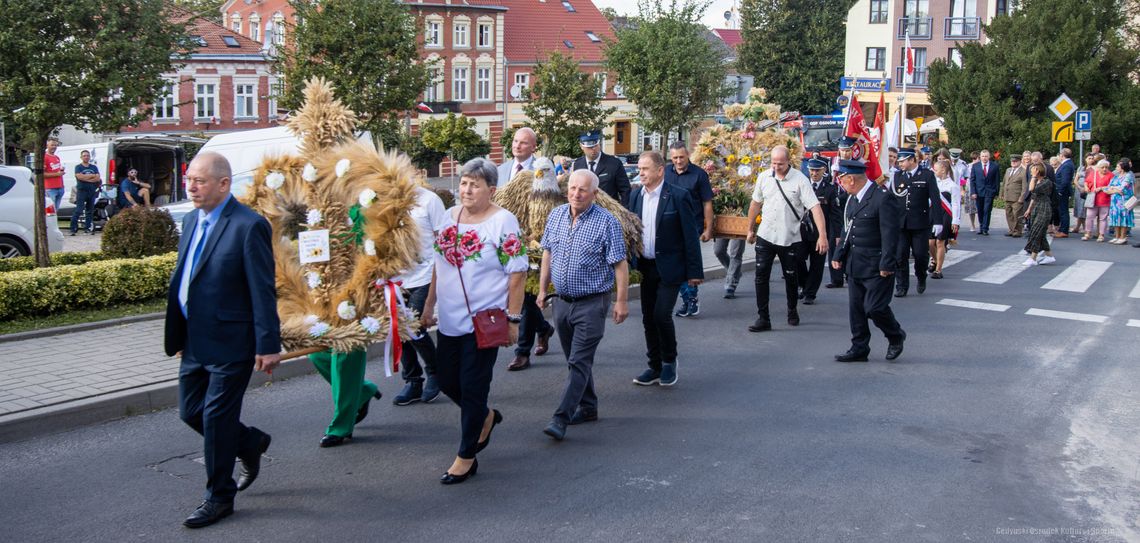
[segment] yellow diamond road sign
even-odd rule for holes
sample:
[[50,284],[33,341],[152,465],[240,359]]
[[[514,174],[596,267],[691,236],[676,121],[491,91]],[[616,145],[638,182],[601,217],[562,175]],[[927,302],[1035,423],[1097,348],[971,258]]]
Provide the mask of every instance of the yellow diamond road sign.
[[1059,120],[1064,121],[1075,112],[1079,109],[1079,106],[1067,96],[1067,94],[1062,93],[1048,108],[1056,115]]
[[1055,143],[1071,143],[1074,138],[1074,123],[1071,121],[1067,122],[1052,122],[1052,141]]

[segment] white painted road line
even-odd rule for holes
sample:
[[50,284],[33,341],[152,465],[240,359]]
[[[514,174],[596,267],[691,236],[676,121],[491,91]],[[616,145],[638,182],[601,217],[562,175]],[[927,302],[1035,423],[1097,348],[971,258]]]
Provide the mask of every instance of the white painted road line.
[[1009,310],[1012,306],[1007,305],[952,299],[942,299],[936,304],[963,308],[985,310],[987,311],[1002,312]]
[[1130,298],[1140,298],[1140,281],[1138,281],[1135,287],[1134,287],[1129,295]]
[[1107,323],[1108,317],[1100,315],[1078,313],[1059,311],[1031,308],[1025,314],[1029,315],[1047,317],[1061,319],[1095,323]]
[[943,265],[943,269],[964,261],[982,253],[979,251],[973,251],[952,249],[952,250],[947,251]]
[[1130,319],[1127,324],[1127,326],[1140,328],[1140,320],[1134,319]]
[[1089,260],[1078,260],[1040,288],[1046,289],[1082,293],[1086,292],[1111,266],[1112,262]]
[[1029,257],[1022,255],[1012,255],[964,279],[966,281],[1000,285],[1005,283],[1030,267],[1022,264]]

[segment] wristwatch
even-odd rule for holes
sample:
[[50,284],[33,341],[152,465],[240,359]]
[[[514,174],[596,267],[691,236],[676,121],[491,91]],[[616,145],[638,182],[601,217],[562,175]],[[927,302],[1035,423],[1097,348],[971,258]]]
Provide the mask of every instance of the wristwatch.
[[508,314],[507,319],[509,323],[514,323],[516,324],[521,323],[522,319],[522,315],[520,314],[516,315]]

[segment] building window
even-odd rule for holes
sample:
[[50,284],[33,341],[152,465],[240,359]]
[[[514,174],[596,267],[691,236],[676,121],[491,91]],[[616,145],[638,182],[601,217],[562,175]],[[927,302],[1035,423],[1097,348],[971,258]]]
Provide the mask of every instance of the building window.
[[563,0],[561,3],[564,8],[565,8],[567,12],[573,13],[577,11],[575,9],[569,1]]
[[948,58],[950,62],[960,67],[962,66],[962,62],[961,51],[957,48],[951,48],[948,54]]
[[875,24],[884,23],[888,23],[888,4],[887,0],[871,0],[870,5],[870,23]]
[[619,82],[613,86],[613,91],[616,97],[621,98],[625,98],[624,88],[622,84]]
[[177,112],[176,101],[177,83],[173,82],[168,82],[161,91],[153,109],[153,116],[155,120],[169,120],[178,118]]
[[217,97],[215,84],[205,83],[197,83],[196,88],[195,100],[196,102],[196,110],[195,117],[201,119],[207,119],[216,116],[216,103]]
[[885,68],[885,48],[875,47],[866,48],[866,58],[865,69],[868,71],[882,72]]
[[607,93],[607,73],[601,72],[594,74],[595,79],[600,82],[600,86],[596,95],[601,98],[605,98]]
[[249,21],[249,36],[251,40],[255,41],[260,42],[260,19],[257,15],[252,15]]
[[268,118],[271,120],[277,120],[277,115],[278,103],[279,99],[284,93],[284,82],[280,80],[271,80],[269,82],[268,109]]
[[235,118],[257,118],[256,97],[256,86],[252,84],[246,84],[244,83],[235,85]]
[[279,13],[274,16],[273,29],[273,43],[276,45],[283,45],[285,40],[285,24],[283,15]]
[[477,39],[477,46],[480,48],[489,48],[493,46],[492,39],[492,24],[488,22],[479,22],[477,29],[478,34]]
[[469,47],[469,24],[465,23],[457,23],[454,25],[453,36],[453,47],[462,48]]
[[462,102],[468,101],[468,90],[469,68],[465,67],[456,67],[453,71],[452,83],[453,81],[452,98],[453,101]]
[[908,76],[906,73],[907,60],[905,47],[900,52],[900,77],[905,78],[907,83],[911,85],[926,86],[927,82],[927,52],[926,48],[913,48],[914,60],[914,72]]
[[441,38],[441,28],[442,24],[438,21],[429,21],[426,23],[425,34],[425,46],[430,47],[442,47]]
[[519,86],[524,89],[529,87],[529,73],[516,73],[515,76],[515,84]]
[[443,97],[442,78],[442,70],[439,68],[432,68],[428,69],[429,81],[424,93],[424,100],[427,102],[433,102],[442,101]]
[[478,67],[476,71],[476,101],[491,101],[491,89],[492,69],[489,67]]
[[592,42],[597,43],[602,41],[601,38],[591,31],[585,31],[586,35],[588,39]]
[[996,15],[1009,15],[1016,11],[1018,7],[1018,0],[996,0]]
[[235,13],[232,19],[231,27],[234,32],[240,34],[242,27],[242,21],[240,15]]

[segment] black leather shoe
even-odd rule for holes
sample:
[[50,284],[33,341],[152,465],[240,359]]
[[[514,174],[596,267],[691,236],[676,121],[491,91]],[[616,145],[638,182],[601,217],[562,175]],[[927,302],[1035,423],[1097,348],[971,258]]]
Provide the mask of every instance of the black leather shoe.
[[845,353],[835,356],[835,360],[839,362],[849,363],[850,362],[868,362],[868,353],[860,353],[853,350],[850,350]]
[[598,414],[596,410],[585,410],[578,408],[570,418],[569,425],[576,425],[589,422],[593,422],[598,420]]
[[237,483],[237,490],[241,491],[246,489],[256,480],[259,475],[262,455],[266,452],[271,442],[271,436],[265,433],[259,445],[257,453],[253,458],[239,459],[239,477]]
[[816,298],[813,296],[806,296],[803,300],[803,305],[814,305],[815,303]]
[[920,294],[924,293],[927,285],[926,278],[922,278],[917,281],[917,293]]
[[789,309],[787,321],[789,325],[793,326],[797,326],[801,323],[796,309]]
[[545,428],[543,432],[552,438],[557,441],[561,441],[564,439],[566,431],[566,424],[558,420],[552,420]]
[[369,406],[373,398],[378,399],[382,399],[382,394],[378,389],[377,392],[371,397],[359,408],[358,413],[355,420],[355,424],[359,424],[360,422],[366,418],[369,412]]
[[226,517],[230,516],[233,512],[233,503],[217,503],[208,501],[204,501],[191,515],[184,520],[183,525],[188,528],[194,529],[209,526]]
[[944,277],[943,276],[942,272],[934,271],[930,276],[931,279],[941,279]]
[[461,475],[456,475],[446,472],[440,479],[441,484],[448,485],[459,484],[476,475],[478,466],[478,462],[476,458],[467,472]]
[[904,342],[900,341],[899,343],[889,345],[885,357],[888,360],[894,360],[898,358],[903,351],[904,346]]
[[324,435],[318,444],[322,448],[329,448],[341,445],[345,443],[352,438],[351,434],[348,436]]
[[749,332],[759,332],[768,331],[772,329],[770,321],[758,318],[753,324],[748,327]]
[[476,453],[483,451],[489,444],[491,438],[491,434],[497,424],[501,423],[503,419],[501,413],[497,410],[493,410],[493,420],[491,429],[488,433],[487,438],[483,441],[477,444]]
[[825,285],[825,288],[831,289],[836,288],[842,288],[844,284],[840,283],[834,283],[830,282]]
[[906,289],[896,288],[896,290],[894,296],[897,297],[903,297],[907,296],[907,291]]

